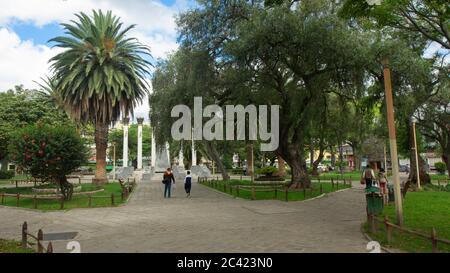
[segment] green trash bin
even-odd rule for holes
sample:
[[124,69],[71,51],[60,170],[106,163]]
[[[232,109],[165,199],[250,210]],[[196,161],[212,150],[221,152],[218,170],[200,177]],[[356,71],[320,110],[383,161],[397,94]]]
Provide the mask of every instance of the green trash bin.
[[367,213],[369,214],[376,215],[381,215],[383,211],[383,198],[379,188],[375,187],[371,187],[367,189],[366,190]]

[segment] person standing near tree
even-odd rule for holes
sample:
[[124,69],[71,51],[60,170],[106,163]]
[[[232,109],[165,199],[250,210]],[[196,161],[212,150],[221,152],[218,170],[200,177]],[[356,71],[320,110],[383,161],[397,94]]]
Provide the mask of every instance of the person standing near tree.
[[163,175],[163,179],[162,183],[164,184],[164,198],[171,198],[171,192],[172,180],[174,185],[175,183],[175,179],[173,174],[171,170],[171,168],[167,168]]

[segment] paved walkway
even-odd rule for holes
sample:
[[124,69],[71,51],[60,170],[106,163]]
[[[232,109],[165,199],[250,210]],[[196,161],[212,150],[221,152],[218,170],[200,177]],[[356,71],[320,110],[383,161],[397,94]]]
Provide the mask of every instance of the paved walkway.
[[[268,200],[262,201],[252,201],[233,198],[193,182],[192,199],[185,198],[181,183],[176,185],[175,193],[172,199],[162,199],[162,183],[158,177],[154,180],[141,182],[127,205],[114,208],[76,209],[66,211],[42,212],[18,208],[0,207],[0,238],[20,239],[20,231],[22,222],[27,220],[30,231],[35,232],[41,227],[45,232],[68,232],[75,231],[79,233],[75,240],[81,243],[81,252],[366,252],[366,241],[360,231],[360,225],[364,218],[364,197],[361,189],[355,188],[330,194],[324,197],[303,202],[286,202]],[[66,241],[53,241],[55,252],[66,252]]]

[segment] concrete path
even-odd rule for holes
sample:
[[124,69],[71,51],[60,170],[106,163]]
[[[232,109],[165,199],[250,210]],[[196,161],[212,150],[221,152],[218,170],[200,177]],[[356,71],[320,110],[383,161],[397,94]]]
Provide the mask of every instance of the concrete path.
[[[193,182],[192,198],[186,198],[181,183],[177,183],[174,195],[170,200],[162,197],[163,186],[159,177],[153,180],[140,182],[128,204],[114,208],[76,209],[66,211],[42,212],[18,208],[0,207],[0,238],[20,240],[20,233],[22,221],[27,221],[30,231],[35,232],[40,228],[47,232],[78,232],[76,239],[81,245],[81,252],[366,252],[367,241],[360,232],[360,226],[365,216],[365,206],[364,195],[359,187],[330,194],[324,197],[303,202],[255,201],[236,199]],[[66,248],[67,241],[53,241],[55,252],[69,252]]]

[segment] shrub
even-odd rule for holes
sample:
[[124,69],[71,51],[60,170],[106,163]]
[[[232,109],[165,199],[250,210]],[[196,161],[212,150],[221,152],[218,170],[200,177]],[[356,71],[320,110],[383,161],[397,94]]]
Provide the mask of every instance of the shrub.
[[267,176],[271,176],[279,170],[275,167],[271,166],[267,166],[263,168],[258,170],[258,174],[266,175]]
[[9,179],[13,178],[15,174],[14,171],[1,171],[0,169],[0,179]]
[[61,192],[66,199],[70,199],[72,193],[73,187],[67,180],[66,176],[77,169],[86,159],[86,149],[80,136],[74,128],[63,126],[33,125],[22,128],[12,135],[9,147],[9,153],[11,160],[28,173],[42,181],[47,181],[55,183],[61,188]]
[[446,164],[442,162],[436,162],[434,165],[437,172],[441,173],[439,174],[444,174],[446,170]]

